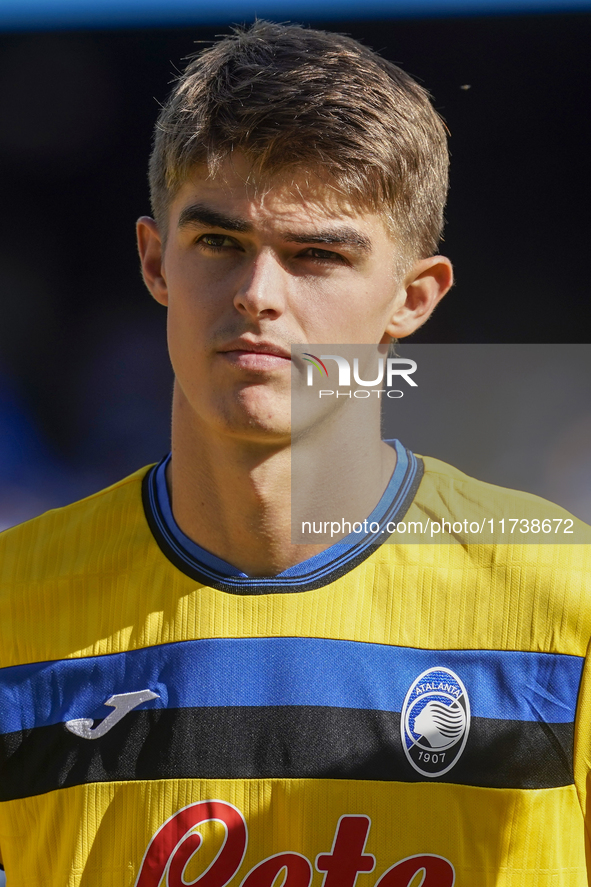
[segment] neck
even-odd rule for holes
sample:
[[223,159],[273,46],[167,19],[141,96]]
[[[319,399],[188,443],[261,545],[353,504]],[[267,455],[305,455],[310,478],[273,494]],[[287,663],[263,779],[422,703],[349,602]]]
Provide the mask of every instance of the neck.
[[367,425],[351,436],[351,424],[346,422],[347,434],[339,435],[338,422],[329,429],[330,441],[339,441],[336,447],[326,440],[327,430],[305,437],[301,444],[255,442],[215,431],[202,425],[176,389],[173,404],[172,456],[167,479],[174,517],[181,530],[197,544],[251,576],[272,576],[323,551],[336,541],[339,537],[312,544],[294,542],[292,538],[292,469],[294,473],[294,518],[298,527],[300,518],[317,520],[334,516],[357,519],[367,517],[381,497],[395,466],[395,452],[379,440],[379,415],[377,433],[369,434]]

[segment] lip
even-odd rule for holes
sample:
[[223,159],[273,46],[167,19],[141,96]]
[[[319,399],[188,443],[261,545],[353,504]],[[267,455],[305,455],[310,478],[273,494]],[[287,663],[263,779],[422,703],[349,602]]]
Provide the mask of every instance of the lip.
[[218,349],[219,353],[228,355],[235,354],[236,356],[252,354],[255,355],[267,355],[272,358],[280,358],[284,360],[291,360],[291,352],[282,346],[265,340],[257,341],[246,339],[241,337],[222,346]]

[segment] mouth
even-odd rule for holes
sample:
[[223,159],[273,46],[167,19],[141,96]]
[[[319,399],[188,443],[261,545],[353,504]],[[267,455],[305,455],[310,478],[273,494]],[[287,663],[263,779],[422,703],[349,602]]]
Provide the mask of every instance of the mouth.
[[220,347],[217,351],[225,361],[239,368],[262,371],[282,368],[288,366],[291,361],[291,352],[283,346],[266,340],[258,341],[243,338],[239,338]]

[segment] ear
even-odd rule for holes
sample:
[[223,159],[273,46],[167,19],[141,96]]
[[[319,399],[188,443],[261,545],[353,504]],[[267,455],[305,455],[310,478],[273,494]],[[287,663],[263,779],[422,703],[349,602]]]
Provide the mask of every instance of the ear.
[[453,270],[450,260],[443,256],[438,255],[417,261],[412,269],[405,277],[388,326],[385,331],[385,337],[402,338],[411,334],[429,318],[436,306],[453,284]]
[[163,244],[156,223],[152,218],[145,216],[138,219],[136,226],[138,249],[141,263],[143,279],[150,292],[156,301],[163,305],[168,306],[168,293],[163,264]]

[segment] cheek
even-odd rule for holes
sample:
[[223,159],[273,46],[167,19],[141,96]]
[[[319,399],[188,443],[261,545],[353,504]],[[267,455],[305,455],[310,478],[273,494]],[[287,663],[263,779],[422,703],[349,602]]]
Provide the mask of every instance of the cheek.
[[349,341],[361,322],[366,319],[368,302],[363,291],[363,282],[358,283],[349,279],[328,278],[320,281],[298,281],[297,291],[291,301],[292,308],[306,334],[309,342],[324,343]]
[[229,262],[217,259],[209,259],[190,249],[176,246],[166,256],[165,263],[166,277],[169,294],[169,303],[175,306],[176,310],[183,313],[188,317],[210,310],[215,304],[222,304],[230,300],[235,277],[235,269],[231,267]]
[[185,380],[190,374],[190,367],[194,358],[195,346],[194,339],[188,334],[190,327],[173,309],[169,308],[167,327],[167,336],[169,355],[175,376],[181,381]]
[[211,327],[205,308],[196,293],[183,291],[179,286],[170,293],[167,320],[167,336],[170,359],[176,376],[180,379],[187,379],[192,376],[202,374],[197,365],[200,363],[200,357],[204,352]]
[[219,288],[204,279],[190,268],[175,271],[168,279],[168,335],[171,354],[173,347],[200,350],[200,343],[205,343],[218,324],[227,302]]
[[332,331],[332,337],[327,340],[344,344],[369,343],[377,343],[381,340],[394,308],[395,300],[391,280],[384,275],[377,280],[360,280],[357,286],[342,293],[339,299],[331,303],[331,311],[325,315],[325,328]]

